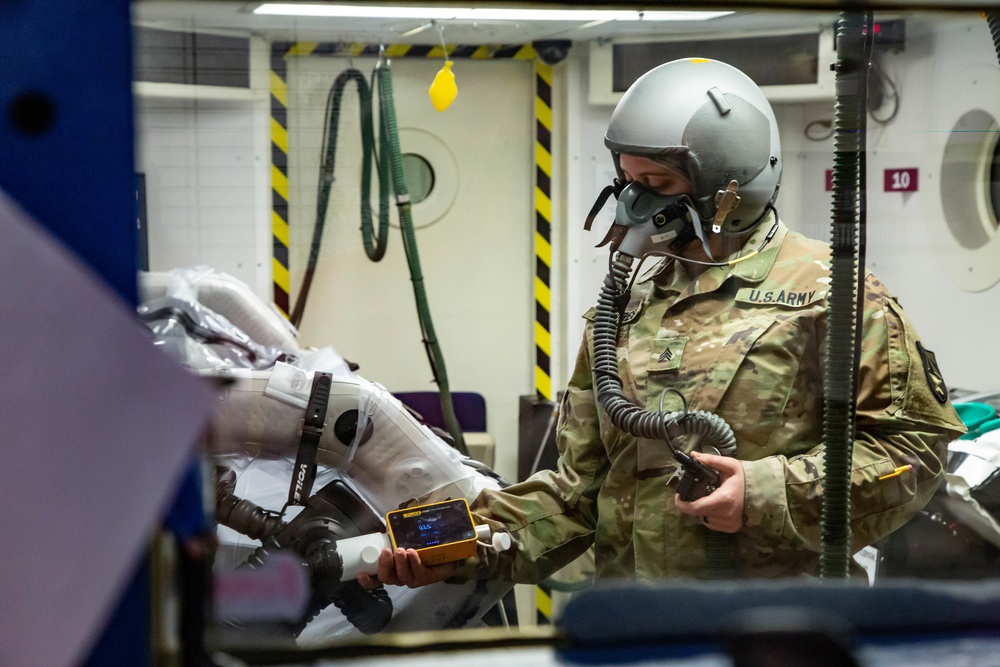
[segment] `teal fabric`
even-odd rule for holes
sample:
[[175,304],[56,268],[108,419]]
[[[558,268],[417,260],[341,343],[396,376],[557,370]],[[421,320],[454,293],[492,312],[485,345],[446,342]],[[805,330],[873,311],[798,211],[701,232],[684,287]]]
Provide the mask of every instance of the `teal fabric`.
[[960,418],[969,431],[958,439],[972,440],[987,432],[1000,427],[1000,419],[995,408],[988,404],[976,402],[956,403],[954,406]]

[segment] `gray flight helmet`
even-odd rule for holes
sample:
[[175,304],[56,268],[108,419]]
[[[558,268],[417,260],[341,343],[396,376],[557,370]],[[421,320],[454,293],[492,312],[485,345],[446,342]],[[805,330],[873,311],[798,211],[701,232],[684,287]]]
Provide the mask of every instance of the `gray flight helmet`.
[[721,233],[732,236],[747,233],[763,220],[777,196],[782,169],[779,134],[773,110],[760,88],[741,71],[723,62],[700,58],[688,58],[663,64],[647,72],[629,87],[613,112],[605,137],[605,145],[611,150],[619,177],[624,179],[618,157],[623,154],[645,157],[677,167],[686,173],[693,186],[692,198],[704,224],[712,225],[718,211],[717,198],[736,180],[738,201],[721,222]]

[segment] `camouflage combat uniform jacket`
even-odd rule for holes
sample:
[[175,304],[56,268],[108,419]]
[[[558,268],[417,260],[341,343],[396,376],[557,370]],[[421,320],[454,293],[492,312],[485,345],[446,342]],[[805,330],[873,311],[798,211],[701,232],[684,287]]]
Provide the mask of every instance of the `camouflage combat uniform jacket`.
[[[673,388],[685,396],[689,409],[715,412],[732,427],[745,474],[745,524],[735,539],[734,564],[739,577],[771,577],[818,573],[821,511],[823,388],[830,247],[779,226],[775,237],[759,255],[728,267],[711,267],[694,280],[671,266],[634,287],[618,341],[619,367],[627,399],[655,411],[663,393],[666,411],[682,409],[678,398],[664,388]],[[473,506],[482,521],[498,522],[513,535],[517,548],[500,555],[484,551],[480,553],[479,574],[536,584],[594,544],[597,577],[653,578],[704,575],[706,528],[674,507],[674,492],[665,482],[677,466],[664,442],[637,438],[616,428],[596,401],[591,372],[593,345],[591,321],[562,404],[557,440],[560,457],[557,471],[544,471],[503,491],[486,491]],[[947,444],[965,430],[950,403],[932,353],[925,351],[899,305],[874,275],[866,277],[863,340],[851,483],[852,543],[857,550],[898,528],[924,506],[942,480]],[[743,248],[756,248],[773,223],[764,221]],[[913,469],[893,477],[878,479],[907,464]]]

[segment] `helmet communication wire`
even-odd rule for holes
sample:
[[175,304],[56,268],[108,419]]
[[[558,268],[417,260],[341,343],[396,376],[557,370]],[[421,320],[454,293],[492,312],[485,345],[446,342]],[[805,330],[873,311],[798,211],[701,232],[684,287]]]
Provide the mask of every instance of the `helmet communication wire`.
[[662,251],[651,253],[650,256],[665,256],[679,261],[711,267],[722,266],[729,266],[737,264],[750,259],[760,253],[772,239],[778,228],[778,218],[777,211],[772,204],[768,204],[766,208],[775,214],[775,220],[771,228],[759,246],[746,254],[724,262],[705,262]]

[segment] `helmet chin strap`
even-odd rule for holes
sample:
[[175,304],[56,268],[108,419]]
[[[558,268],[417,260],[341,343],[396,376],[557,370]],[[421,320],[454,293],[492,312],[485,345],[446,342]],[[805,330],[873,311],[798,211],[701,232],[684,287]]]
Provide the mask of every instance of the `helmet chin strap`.
[[716,262],[710,250],[707,237],[699,216],[693,207],[689,205],[687,206],[691,219],[692,227],[697,238],[700,240],[705,253],[711,262]]

